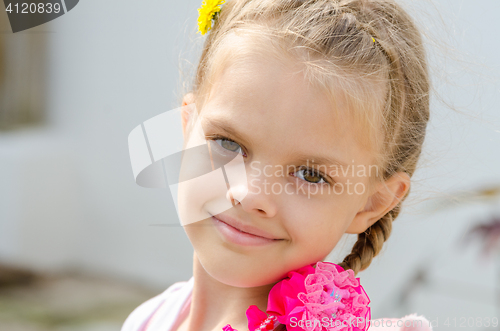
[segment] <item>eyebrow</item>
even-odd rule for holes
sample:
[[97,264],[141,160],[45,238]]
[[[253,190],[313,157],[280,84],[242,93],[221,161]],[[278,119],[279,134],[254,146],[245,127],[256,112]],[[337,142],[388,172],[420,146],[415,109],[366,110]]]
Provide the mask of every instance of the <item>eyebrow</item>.
[[320,155],[314,156],[299,154],[300,155],[294,154],[295,158],[299,161],[303,163],[308,163],[312,165],[324,165],[329,167],[334,166],[339,166],[342,168],[346,168],[348,167],[347,163],[343,162],[339,160],[330,158],[325,156],[318,156]]
[[[347,163],[334,158],[331,158],[327,156],[315,155],[317,156],[308,155],[300,153],[293,153],[289,156],[300,163],[308,163],[312,165],[324,165],[329,166],[336,165],[342,167],[346,167],[349,165]],[[252,140],[250,138],[246,138],[242,135],[236,130],[227,122],[223,120],[219,119],[215,119],[207,119],[204,123],[213,128],[222,131],[231,136],[245,143],[252,143]]]
[[208,119],[204,121],[203,122],[207,124],[209,126],[224,132],[230,136],[231,136],[245,143],[252,143],[252,140],[243,136],[228,123],[223,120],[219,119],[215,119],[211,118],[213,119]]

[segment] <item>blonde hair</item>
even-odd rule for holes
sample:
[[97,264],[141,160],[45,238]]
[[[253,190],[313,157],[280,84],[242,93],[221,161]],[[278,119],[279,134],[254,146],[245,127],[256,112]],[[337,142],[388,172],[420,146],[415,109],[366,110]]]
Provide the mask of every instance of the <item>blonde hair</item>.
[[[352,105],[352,116],[366,128],[363,142],[376,151],[376,161],[383,171],[380,180],[385,180],[398,172],[405,172],[411,177],[415,170],[421,151],[429,115],[429,81],[426,57],[421,35],[411,18],[394,0],[230,0],[223,7],[218,18],[206,39],[196,73],[193,89],[194,96],[201,104],[208,98],[215,78],[233,61],[248,60],[252,52],[265,51],[281,59],[293,59],[303,65],[306,78],[313,84],[324,89],[333,99],[333,91],[339,92],[339,84]],[[392,223],[399,214],[402,201],[408,196],[409,190],[398,204],[363,233],[359,234],[351,252],[339,265],[356,273],[367,268],[391,233]],[[249,35],[247,47],[232,47],[233,35]]]

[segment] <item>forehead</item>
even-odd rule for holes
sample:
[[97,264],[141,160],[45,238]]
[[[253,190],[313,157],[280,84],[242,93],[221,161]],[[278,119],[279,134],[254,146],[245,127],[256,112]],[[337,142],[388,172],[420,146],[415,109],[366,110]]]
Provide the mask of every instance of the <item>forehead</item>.
[[313,153],[332,156],[346,164],[352,164],[352,160],[357,163],[369,163],[369,156],[359,142],[360,129],[355,124],[348,109],[349,105],[341,89],[331,98],[322,90],[310,84],[305,77],[303,68],[297,63],[280,61],[270,56],[255,54],[246,61],[236,61],[224,69],[214,82],[210,95],[201,113],[201,117],[205,125],[213,123],[229,126],[247,138],[243,143],[250,144],[269,156],[277,157],[279,155],[286,157],[294,154],[309,155]]
[[[367,151],[380,151],[383,142],[382,117],[387,89],[387,81],[381,73],[368,77],[358,74],[351,69],[344,70],[332,61],[319,58],[311,58],[307,51],[299,47],[286,47],[273,37],[265,34],[252,31],[230,32],[220,41],[207,64],[208,71],[199,94],[207,97],[200,97],[201,104],[213,97],[215,93],[220,94],[222,84],[227,84],[231,81],[241,87],[247,82],[246,89],[258,94],[261,101],[266,94],[282,92],[285,88],[283,84],[273,85],[279,72],[281,79],[297,81],[295,90],[288,85],[286,90],[298,92],[303,103],[309,95],[319,101],[330,102],[329,112],[339,120],[346,122],[350,116],[352,130],[355,126],[358,131],[356,138],[359,144]],[[260,86],[265,93],[254,91]],[[239,96],[239,93],[234,93],[239,100],[246,95]],[[287,99],[281,99],[283,104],[290,99],[286,94]]]

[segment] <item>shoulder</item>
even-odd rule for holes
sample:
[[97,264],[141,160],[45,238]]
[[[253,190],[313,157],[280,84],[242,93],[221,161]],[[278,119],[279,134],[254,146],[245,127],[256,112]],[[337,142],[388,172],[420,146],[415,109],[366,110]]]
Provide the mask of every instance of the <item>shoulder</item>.
[[152,298],[144,302],[132,311],[125,321],[120,331],[143,331],[150,318],[163,304],[176,305],[181,305],[186,296],[191,292],[192,284],[192,278],[188,281],[184,281],[175,283],[166,289],[166,290]]
[[432,323],[423,316],[419,316],[416,314],[411,314],[401,318],[384,318],[372,320],[370,324],[369,331],[389,331],[387,330],[396,331],[432,331]]

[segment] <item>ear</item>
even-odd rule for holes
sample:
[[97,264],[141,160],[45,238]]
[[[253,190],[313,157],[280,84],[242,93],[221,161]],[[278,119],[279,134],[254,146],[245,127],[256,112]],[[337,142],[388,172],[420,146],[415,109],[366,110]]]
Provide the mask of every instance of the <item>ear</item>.
[[364,232],[387,213],[395,207],[408,192],[411,183],[409,175],[404,172],[398,172],[384,182],[378,183],[373,193],[368,198],[364,206],[356,215],[346,231],[346,233],[357,234]]
[[190,104],[194,103],[194,94],[190,92],[185,95],[184,96],[182,102],[182,111],[181,109],[182,124],[183,134],[185,138],[186,136],[186,132],[187,124],[189,121],[192,115],[190,111],[188,111],[192,108],[188,107],[184,107]]

